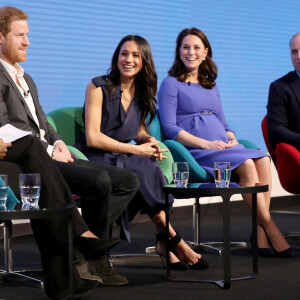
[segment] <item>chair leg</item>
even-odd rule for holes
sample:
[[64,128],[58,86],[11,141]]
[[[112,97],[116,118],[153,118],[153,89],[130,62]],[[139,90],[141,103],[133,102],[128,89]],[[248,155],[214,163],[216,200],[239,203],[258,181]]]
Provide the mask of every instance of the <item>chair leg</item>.
[[12,250],[13,246],[12,241],[12,221],[9,220],[4,222],[4,246],[5,264],[5,270],[7,273],[11,273],[12,271],[13,260],[12,255]]
[[[193,250],[198,251],[208,251],[217,252],[218,256],[222,254],[223,246],[223,242],[208,242],[200,243],[201,237],[201,232],[200,215],[201,211],[200,200],[199,198],[195,198],[195,201],[193,207],[193,223],[194,237],[194,241],[192,242],[187,242],[187,243]],[[246,248],[247,246],[246,242],[230,242],[230,248],[233,249],[239,249]]]
[[24,273],[31,272],[33,272],[25,270],[21,271],[13,271],[13,257],[12,253],[13,249],[12,232],[12,220],[8,220],[4,222],[4,226],[3,228],[4,232],[3,237],[4,235],[4,264],[5,268],[4,270],[0,270],[0,273],[2,277],[2,279],[7,279],[12,277],[13,276],[18,276],[26,278],[34,281],[39,283],[42,288],[43,288],[43,281],[40,280],[30,276],[25,275]]

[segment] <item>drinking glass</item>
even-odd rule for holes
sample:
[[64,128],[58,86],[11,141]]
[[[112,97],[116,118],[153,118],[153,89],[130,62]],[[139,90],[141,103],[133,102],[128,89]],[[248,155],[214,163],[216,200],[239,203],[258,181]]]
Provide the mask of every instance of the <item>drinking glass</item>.
[[36,174],[20,174],[19,177],[19,184],[21,200],[23,205],[22,204],[22,209],[26,210],[29,209],[39,209],[38,200],[39,202],[40,192],[40,174],[34,173]]
[[0,211],[5,211],[7,210],[6,205],[8,193],[8,176],[3,174],[1,175],[0,176]]
[[173,180],[174,184],[178,187],[187,187],[188,180],[189,176],[189,166],[188,162],[174,162],[172,165],[172,170]]
[[231,174],[231,167],[230,162],[214,162],[214,177],[215,183],[217,188],[228,188],[229,186]]

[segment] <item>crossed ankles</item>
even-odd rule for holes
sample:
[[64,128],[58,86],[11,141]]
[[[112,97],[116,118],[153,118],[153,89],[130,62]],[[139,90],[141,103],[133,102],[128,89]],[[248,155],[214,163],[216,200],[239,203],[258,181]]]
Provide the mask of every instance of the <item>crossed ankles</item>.
[[[190,269],[195,270],[201,270],[209,268],[209,265],[207,261],[203,256],[197,257],[198,260],[195,263],[195,258],[192,259],[187,256],[185,252],[189,251],[193,252],[193,250],[187,245],[185,243],[182,239],[179,233],[176,231],[176,236],[170,239],[166,239],[166,235],[161,233],[157,234],[157,241],[161,240],[164,241],[168,240],[169,245],[170,253],[174,254],[179,261],[175,263],[171,263],[170,266],[171,269],[177,269],[178,271],[179,262],[180,264],[180,269],[182,270],[186,270]],[[182,249],[183,243],[187,246]],[[156,251],[162,258],[162,255],[156,250]],[[192,255],[196,255],[196,253],[192,253]],[[181,245],[178,244],[181,243]]]

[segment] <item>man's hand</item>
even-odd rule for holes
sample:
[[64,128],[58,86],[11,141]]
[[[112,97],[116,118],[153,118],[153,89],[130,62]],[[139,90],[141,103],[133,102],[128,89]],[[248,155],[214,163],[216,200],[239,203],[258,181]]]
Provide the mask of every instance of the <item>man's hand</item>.
[[61,142],[57,142],[55,145],[52,157],[55,160],[63,162],[70,163],[74,162],[74,160],[71,156],[71,154],[67,147],[65,143]]
[[12,146],[12,144],[10,143],[4,143],[2,139],[0,137],[0,158],[1,160],[4,159],[4,158],[6,155],[8,149],[6,149]]

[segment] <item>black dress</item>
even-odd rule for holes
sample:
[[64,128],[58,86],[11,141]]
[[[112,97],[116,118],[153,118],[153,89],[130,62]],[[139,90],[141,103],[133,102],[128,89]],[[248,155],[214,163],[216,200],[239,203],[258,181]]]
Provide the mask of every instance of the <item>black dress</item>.
[[[162,191],[162,186],[168,184],[168,182],[161,169],[157,161],[154,159],[139,155],[109,152],[94,148],[87,147],[85,137],[77,147],[91,160],[123,168],[129,169],[136,173],[140,184],[140,188],[134,200],[130,203],[128,209],[130,221],[138,211],[152,216],[160,211],[164,209],[164,195]],[[114,139],[124,143],[128,143],[137,138],[142,114],[142,108],[140,104],[137,91],[126,114],[121,101],[121,86],[117,87],[110,101],[106,85],[107,80],[106,76],[97,77],[92,80],[96,87],[101,87],[103,95],[103,99],[101,125],[101,132],[106,135]],[[170,210],[171,210],[173,201],[172,197],[169,198]]]

